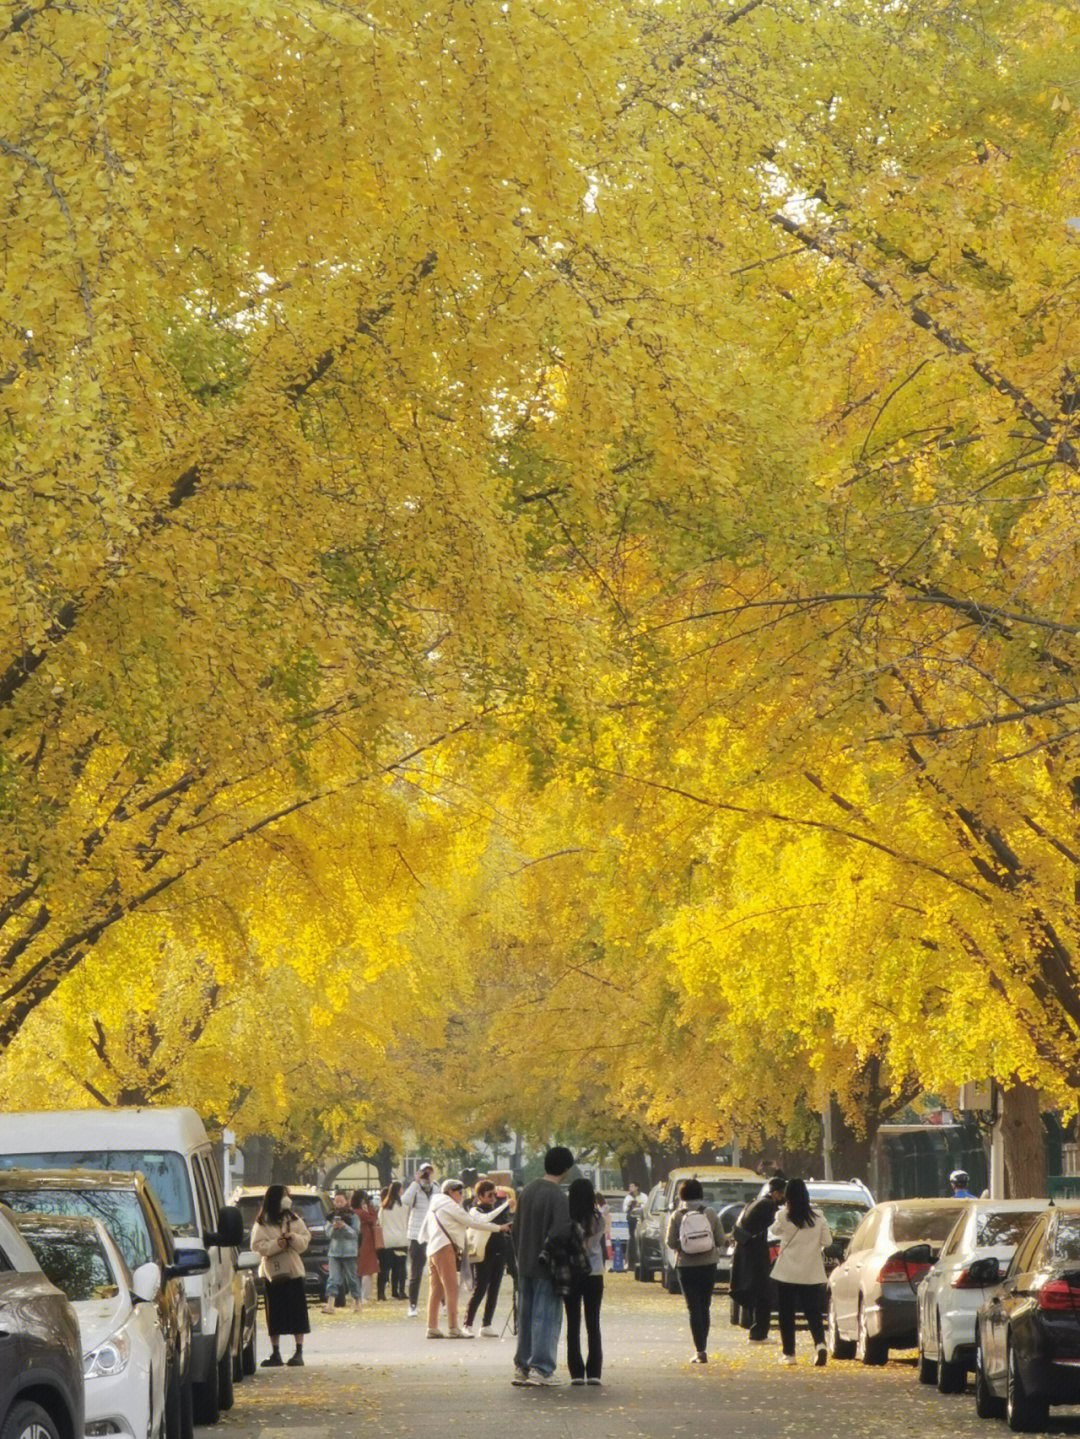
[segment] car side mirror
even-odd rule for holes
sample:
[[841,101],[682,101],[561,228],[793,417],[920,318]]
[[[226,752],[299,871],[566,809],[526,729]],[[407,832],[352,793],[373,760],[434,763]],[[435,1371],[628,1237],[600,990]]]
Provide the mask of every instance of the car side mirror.
[[998,1284],[1003,1277],[1001,1265],[997,1257],[989,1256],[972,1261],[967,1267],[967,1274],[970,1284],[982,1287],[988,1287]]
[[931,1266],[935,1261],[935,1255],[930,1243],[919,1243],[902,1250],[901,1257],[905,1264],[911,1266]]
[[204,1248],[185,1248],[176,1251],[174,1264],[166,1267],[164,1273],[166,1278],[185,1277],[207,1272],[210,1268],[210,1258]]
[[162,1282],[161,1270],[157,1262],[147,1262],[137,1267],[132,1275],[131,1293],[138,1300],[149,1303],[154,1303],[160,1291]]
[[204,1234],[204,1242],[208,1247],[227,1248],[240,1248],[244,1242],[244,1223],[242,1214],[239,1208],[226,1205],[219,1210],[217,1232]]

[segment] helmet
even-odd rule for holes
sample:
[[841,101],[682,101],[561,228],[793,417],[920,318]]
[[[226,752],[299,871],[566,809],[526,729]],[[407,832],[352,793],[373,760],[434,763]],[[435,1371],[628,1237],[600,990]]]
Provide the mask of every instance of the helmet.
[[969,1176],[967,1172],[959,1169],[951,1172],[949,1176],[949,1182],[957,1186],[966,1187],[969,1182]]

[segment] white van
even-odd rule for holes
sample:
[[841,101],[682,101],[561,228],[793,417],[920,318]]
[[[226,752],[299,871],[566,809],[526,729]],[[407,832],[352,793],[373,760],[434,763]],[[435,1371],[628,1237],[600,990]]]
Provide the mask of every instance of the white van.
[[240,1323],[236,1305],[235,1249],[243,1243],[243,1222],[239,1210],[225,1204],[208,1136],[197,1112],[189,1108],[121,1108],[104,1110],[0,1114],[0,1169],[85,1169],[141,1172],[154,1192],[172,1228],[176,1249],[205,1250],[209,1261],[208,1270],[183,1277],[192,1319],[192,1368],[195,1421],[202,1424],[217,1422],[221,1408],[231,1402],[233,1356],[238,1352]]

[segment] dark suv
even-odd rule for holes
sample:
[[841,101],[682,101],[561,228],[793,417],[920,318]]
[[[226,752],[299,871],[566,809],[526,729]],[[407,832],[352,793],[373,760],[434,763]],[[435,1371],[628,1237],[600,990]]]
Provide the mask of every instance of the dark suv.
[[64,1295],[48,1281],[14,1224],[12,1212],[0,1204],[0,1432],[8,1439],[82,1439],[84,1432],[84,1400],[82,1349],[76,1315]]
[[[305,1270],[305,1286],[309,1299],[325,1300],[328,1277],[328,1251],[329,1245],[328,1216],[332,1207],[326,1192],[313,1186],[287,1185],[288,1192],[292,1199],[292,1212],[299,1216],[309,1231],[311,1237],[309,1246],[302,1256]],[[265,1187],[238,1188],[232,1195],[232,1203],[240,1209],[249,1241],[251,1229],[265,1193]],[[265,1287],[261,1275],[257,1281],[260,1292]]]
[[171,1231],[155,1196],[141,1174],[80,1170],[50,1171],[0,1170],[0,1201],[16,1213],[99,1217],[131,1271],[148,1262],[158,1263],[163,1279],[155,1304],[166,1343],[168,1362],[165,1411],[166,1439],[191,1439],[193,1428],[193,1404],[191,1358],[191,1315],[183,1284],[183,1274],[205,1271],[208,1264],[204,1250],[175,1250]]

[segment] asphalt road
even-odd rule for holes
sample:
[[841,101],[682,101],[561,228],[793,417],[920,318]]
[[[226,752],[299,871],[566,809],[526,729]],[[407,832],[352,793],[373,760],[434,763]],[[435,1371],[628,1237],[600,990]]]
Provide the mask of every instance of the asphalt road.
[[[1003,1438],[1008,1432],[1003,1422],[977,1420],[969,1385],[962,1395],[944,1396],[916,1382],[913,1354],[896,1357],[883,1369],[865,1369],[853,1362],[831,1362],[823,1369],[813,1369],[810,1336],[799,1330],[796,1367],[779,1367],[779,1337],[753,1347],[728,1321],[726,1296],[715,1296],[708,1366],[693,1366],[684,1302],[653,1285],[636,1284],[629,1275],[611,1274],[607,1280],[602,1318],[605,1355],[603,1387],[516,1388],[510,1384],[514,1342],[508,1330],[502,1339],[428,1341],[423,1318],[408,1320],[403,1303],[369,1304],[360,1316],[340,1311],[331,1318],[313,1310],[303,1369],[262,1369],[236,1389],[236,1403],[217,1428],[221,1439],[313,1439],[341,1435],[370,1439],[487,1439],[491,1434],[518,1439],[675,1439],[721,1434],[727,1439],[807,1439],[902,1439]],[[1080,1435],[1080,1410],[1053,1410],[1048,1433]],[[497,1321],[500,1329],[509,1307],[504,1294]],[[260,1358],[268,1351],[260,1313]],[[559,1378],[567,1379],[561,1354]]]

